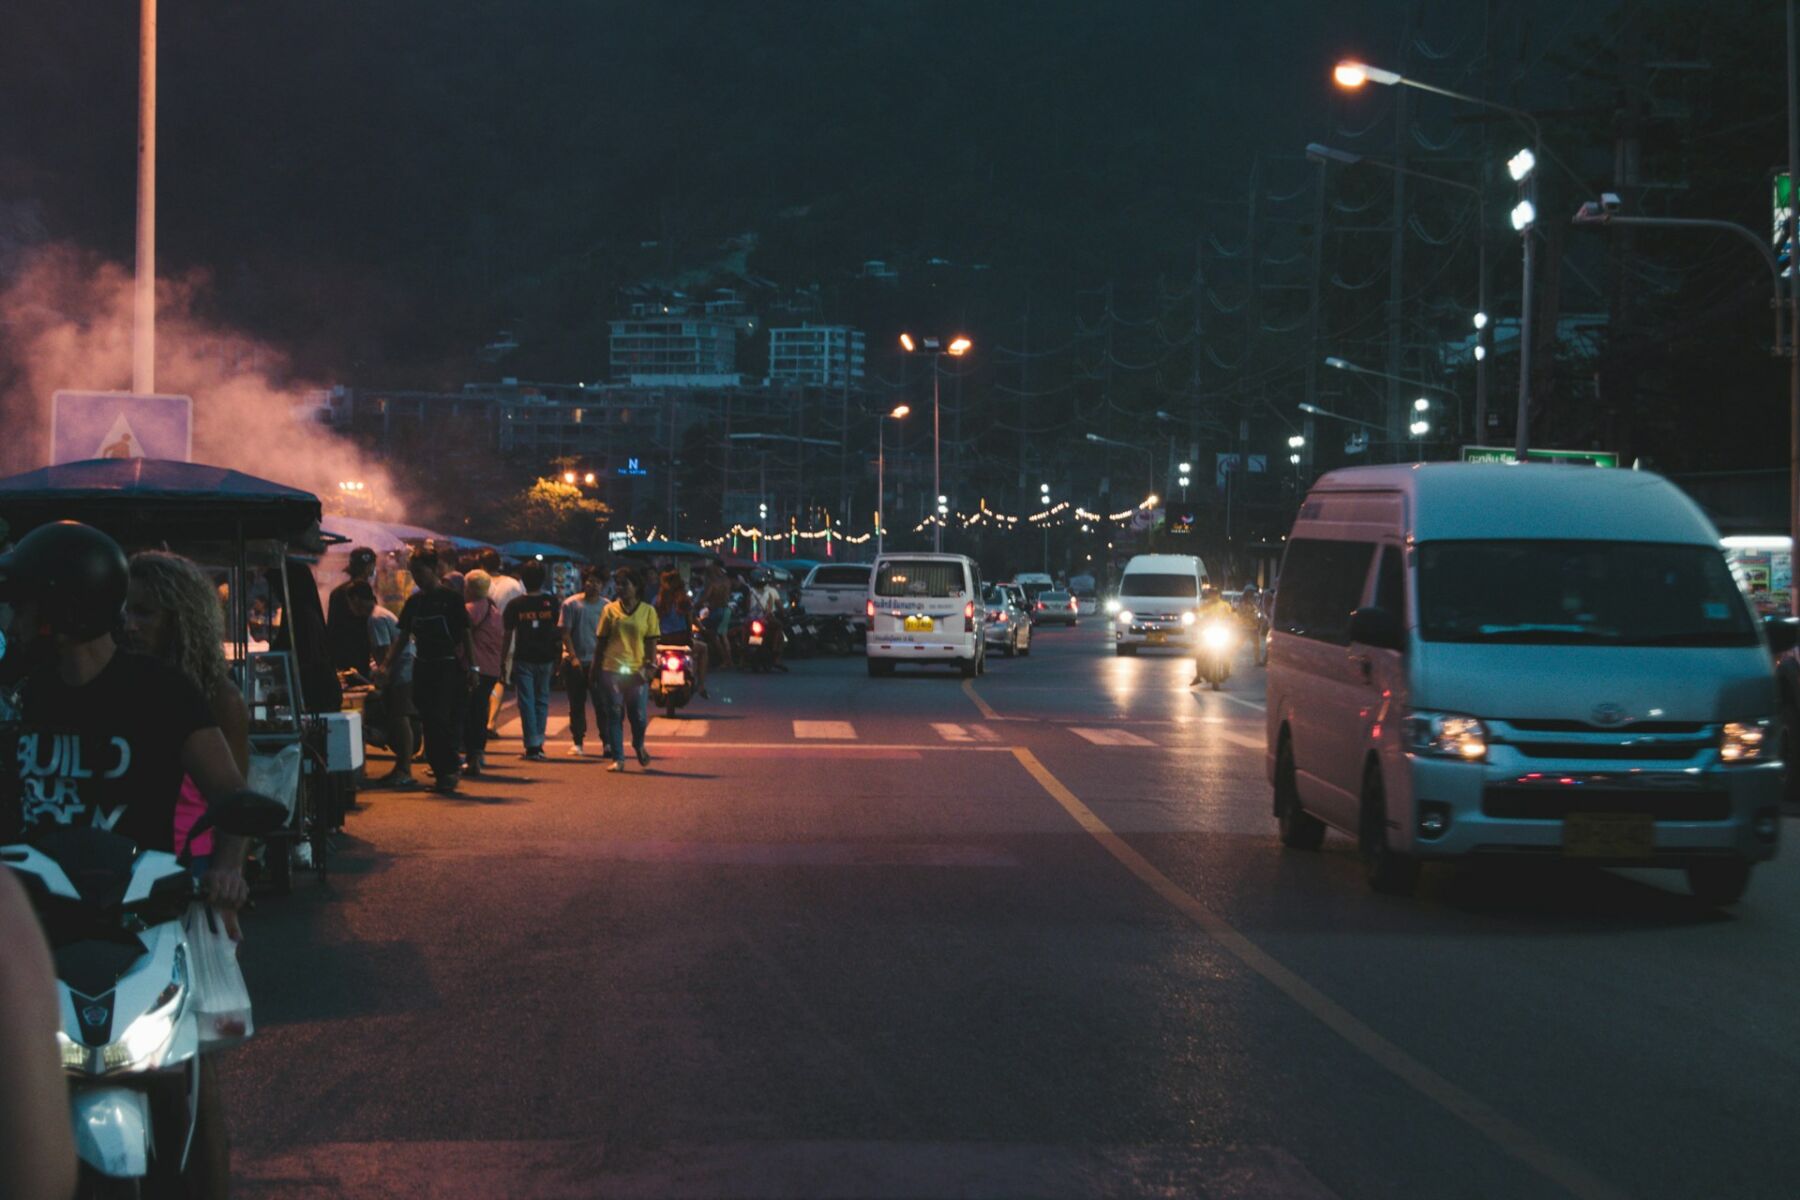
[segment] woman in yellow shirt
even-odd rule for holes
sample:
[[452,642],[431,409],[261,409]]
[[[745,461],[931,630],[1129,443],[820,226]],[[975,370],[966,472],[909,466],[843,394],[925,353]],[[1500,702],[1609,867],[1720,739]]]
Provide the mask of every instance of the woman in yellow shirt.
[[647,669],[660,633],[660,621],[653,607],[641,600],[636,575],[621,567],[614,575],[617,598],[606,606],[600,619],[596,641],[598,648],[592,674],[595,693],[603,698],[613,760],[607,769],[612,772],[624,772],[623,725],[629,718],[633,747],[640,765],[647,768],[651,760],[644,745],[647,722]]

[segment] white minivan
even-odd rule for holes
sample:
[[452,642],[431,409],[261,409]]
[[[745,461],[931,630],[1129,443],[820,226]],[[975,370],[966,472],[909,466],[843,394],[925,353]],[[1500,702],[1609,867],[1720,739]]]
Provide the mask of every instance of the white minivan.
[[1410,892],[1422,860],[1509,855],[1602,864],[1683,867],[1691,890],[1705,905],[1732,903],[1744,892],[1752,865],[1776,854],[1782,772],[1777,756],[1777,694],[1764,637],[1721,553],[1713,525],[1675,485],[1649,472],[1553,465],[1425,464],[1328,472],[1308,493],[1289,537],[1279,580],[1269,659],[1267,767],[1283,844],[1317,849],[1328,824],[1358,839],[1371,886],[1389,892]]
[[1133,656],[1140,647],[1179,646],[1192,649],[1198,611],[1208,579],[1204,562],[1194,555],[1140,554],[1128,560],[1114,600],[1107,602],[1115,637],[1115,653],[1120,656]]
[[867,663],[870,676],[890,675],[898,663],[956,665],[964,677],[974,677],[984,669],[985,661],[981,581],[978,568],[971,558],[950,553],[896,553],[878,556],[871,574],[865,606]]

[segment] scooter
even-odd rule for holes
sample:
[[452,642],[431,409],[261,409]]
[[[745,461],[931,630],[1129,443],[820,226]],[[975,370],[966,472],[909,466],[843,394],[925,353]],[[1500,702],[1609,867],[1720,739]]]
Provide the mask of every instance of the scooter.
[[[11,868],[31,897],[53,948],[62,1021],[57,1040],[70,1088],[71,1115],[81,1169],[78,1198],[190,1196],[204,1174],[198,1165],[227,1155],[223,1108],[214,1092],[210,1062],[201,1055],[231,1030],[202,1030],[184,918],[197,899],[197,885],[183,856],[140,850],[126,837],[96,826],[70,826],[26,844],[0,846],[0,862]],[[245,837],[267,836],[288,819],[284,805],[245,792],[207,812],[194,826],[194,836],[210,827]]]
[[679,644],[661,644],[655,648],[655,671],[650,680],[650,702],[662,708],[666,716],[673,718],[676,710],[685,706],[691,699],[696,689],[696,679],[691,646]]
[[779,653],[786,635],[781,619],[759,615],[751,618],[747,627],[746,645],[744,662],[752,671],[765,672],[780,668]]
[[1206,681],[1214,691],[1218,691],[1231,674],[1231,657],[1237,636],[1227,620],[1215,618],[1204,624],[1200,631],[1196,677]]

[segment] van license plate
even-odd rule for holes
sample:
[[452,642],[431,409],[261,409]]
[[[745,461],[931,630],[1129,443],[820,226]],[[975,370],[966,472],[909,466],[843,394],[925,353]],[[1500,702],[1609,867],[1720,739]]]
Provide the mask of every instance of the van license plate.
[[1562,851],[1568,857],[1623,859],[1652,857],[1654,849],[1654,823],[1652,815],[1647,813],[1594,813],[1572,812],[1565,816]]
[[761,635],[751,635],[748,639],[749,646],[758,646],[762,645],[764,640]]
[[1146,636],[1147,644],[1154,645],[1163,645],[1166,641],[1166,633],[1162,631],[1149,631]]

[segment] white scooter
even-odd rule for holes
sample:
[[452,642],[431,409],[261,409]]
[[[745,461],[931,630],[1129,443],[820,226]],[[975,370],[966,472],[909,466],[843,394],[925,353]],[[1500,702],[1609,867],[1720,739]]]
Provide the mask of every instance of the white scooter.
[[[78,1197],[188,1196],[192,1165],[205,1153],[223,1153],[222,1112],[210,1094],[211,1072],[203,1066],[185,917],[197,898],[197,886],[184,860],[160,851],[139,851],[131,841],[107,829],[70,826],[27,844],[0,846],[0,862],[13,869],[32,899],[53,950],[63,1026],[56,1036],[70,1087],[71,1118],[82,1169]],[[216,806],[193,827],[196,835],[209,826],[244,836],[261,836],[286,821],[286,809],[277,802],[246,793]],[[211,1136],[221,1139],[216,1147],[202,1144]]]

